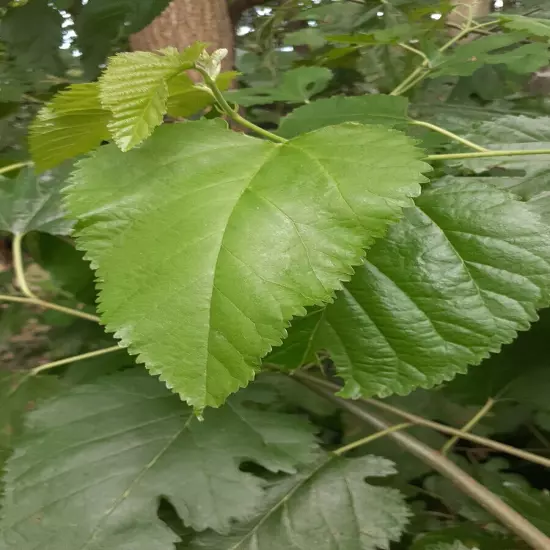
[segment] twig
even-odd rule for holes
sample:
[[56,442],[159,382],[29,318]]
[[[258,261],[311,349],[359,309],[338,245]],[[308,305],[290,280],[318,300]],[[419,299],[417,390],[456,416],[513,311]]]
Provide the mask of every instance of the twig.
[[488,149],[476,144],[449,131],[436,125],[426,122],[415,120],[411,120],[409,123],[416,126],[423,127],[427,128],[446,136],[453,140],[463,144],[479,152],[485,152],[489,151]]
[[[489,398],[485,404],[463,427],[460,431],[464,434],[470,432],[479,422],[483,417],[487,415],[492,408],[495,402],[492,398]],[[455,435],[446,442],[441,449],[441,454],[446,455],[461,438],[461,436]]]
[[24,234],[20,233],[16,233],[14,236],[12,245],[13,259],[13,263],[17,284],[24,295],[33,300],[40,300],[31,290],[27,283],[24,272],[24,265],[22,256],[22,241]]
[[[550,459],[511,446],[491,439],[469,433],[463,433],[461,430],[444,425],[413,414],[398,408],[374,399],[361,399],[360,401],[368,405],[376,407],[396,415],[415,424],[425,426],[440,432],[452,435],[457,435],[461,438],[481,445],[522,459],[530,462],[539,464],[550,469]],[[339,386],[331,382],[314,377],[299,371],[293,372],[293,377],[301,381],[308,381],[333,392],[341,390]]]
[[340,455],[354,449],[372,442],[372,441],[408,427],[413,426],[413,423],[402,423],[390,426],[385,429],[350,443],[335,450],[333,453],[337,455]]
[[531,150],[488,150],[480,152],[466,153],[435,154],[426,156],[425,159],[430,160],[447,160],[458,159],[481,158],[501,157],[508,156],[518,156],[541,155],[550,155],[550,149],[533,149]]
[[456,487],[469,496],[518,536],[536,550],[548,550],[550,546],[550,539],[526,519],[504,502],[497,496],[462,470],[447,458],[410,435],[398,431],[386,432],[391,428],[388,424],[379,418],[351,402],[338,398],[330,391],[325,390],[316,384],[299,377],[300,382],[327,399],[334,402],[361,420],[380,430],[386,431],[385,435],[406,450],[452,482]]
[[0,168],[0,174],[2,174],[21,168],[31,165],[32,165],[32,162],[20,162],[5,166]]

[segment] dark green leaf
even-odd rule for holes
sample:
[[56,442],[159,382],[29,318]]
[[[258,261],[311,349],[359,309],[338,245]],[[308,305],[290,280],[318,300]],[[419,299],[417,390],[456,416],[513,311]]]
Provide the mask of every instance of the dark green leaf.
[[295,472],[295,466],[315,460],[316,454],[312,428],[300,417],[262,410],[247,403],[257,401],[253,388],[230,400],[223,409],[208,411],[203,422],[195,418],[191,410],[156,380],[142,373],[131,372],[104,378],[94,384],[76,387],[29,415],[28,428],[7,468],[5,502],[0,527],[0,545],[6,549],[29,550],[39,545],[42,550],[58,550],[62,548],[146,548],[150,550],[169,550],[178,539],[156,516],[157,502],[162,497],[169,500],[185,523],[197,530],[209,528],[224,532],[229,529],[231,520],[244,520],[254,512],[263,499],[263,480],[238,468],[244,460],[253,461],[273,472]]
[[73,224],[66,218],[61,202],[60,190],[66,185],[66,178],[70,167],[65,166],[36,176],[31,168],[24,168],[14,180],[0,176],[0,229],[15,234],[22,234],[32,231],[40,231],[55,234],[69,234]]
[[408,121],[407,111],[408,103],[406,98],[386,95],[366,95],[357,97],[349,97],[337,96],[325,99],[321,99],[296,109],[282,120],[279,130],[279,134],[288,138],[327,126],[348,122],[356,122],[366,124],[379,124],[390,127],[403,127]]
[[314,548],[318,550],[331,550],[338,548],[349,550],[364,550],[387,549],[391,541],[397,541],[408,521],[409,512],[401,494],[394,489],[370,485],[364,479],[371,477],[384,477],[395,473],[392,462],[371,455],[353,460],[331,457],[325,458],[315,467],[273,488],[263,511],[250,522],[236,527],[231,535],[224,537],[214,534],[207,534],[198,538],[192,545],[192,549],[219,550],[270,550],[292,548]]

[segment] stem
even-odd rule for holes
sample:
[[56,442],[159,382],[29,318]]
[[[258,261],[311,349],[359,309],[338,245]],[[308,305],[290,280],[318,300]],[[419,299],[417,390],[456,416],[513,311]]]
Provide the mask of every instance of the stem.
[[399,430],[409,427],[413,425],[412,423],[402,423],[390,426],[385,429],[343,446],[332,452],[335,454],[340,455],[356,448],[367,444],[377,439]]
[[20,163],[16,163],[0,168],[0,174],[2,174],[21,168],[31,165],[32,165],[32,162],[18,162]]
[[35,367],[29,371],[29,376],[34,376],[42,372],[56,367],[83,360],[95,357],[123,349],[117,345],[111,347],[93,351],[51,362]]
[[[402,81],[389,95],[393,96],[402,94],[402,93],[424,78],[428,73],[427,64],[425,60],[420,66],[419,66]],[[414,80],[421,75],[420,80]],[[414,84],[410,83],[414,81]]]
[[481,152],[485,152],[489,151],[488,149],[478,145],[447,130],[436,125],[426,122],[415,120],[411,120],[409,123],[416,126],[423,127],[427,128],[446,136],[453,140],[463,144],[477,151]]
[[421,57],[422,57],[425,62],[427,67],[430,67],[431,63],[429,59],[425,53],[405,43],[401,42],[397,44],[406,50],[407,50]]
[[203,77],[206,84],[211,91],[219,106],[223,111],[223,112],[237,123],[270,140],[277,143],[286,143],[288,140],[272,133],[254,124],[243,117],[231,107],[217,86],[215,81],[203,70],[198,67],[194,67]]
[[541,155],[550,155],[550,149],[534,149],[532,150],[500,150],[496,151],[492,150],[486,150],[481,152],[467,153],[461,153],[439,154],[429,155],[424,158],[427,160],[446,160],[457,159],[480,158],[486,158],[508,156],[518,156]]
[[[511,446],[491,439],[469,433],[465,433],[458,429],[435,422],[413,414],[398,408],[374,399],[361,399],[360,401],[368,405],[376,407],[401,417],[415,424],[428,427],[437,431],[451,435],[457,435],[461,438],[477,443],[485,447],[514,456],[533,463],[539,464],[550,469],[550,459]],[[311,376],[299,371],[295,371],[292,377],[302,381],[307,381],[332,391],[339,391],[341,388],[337,385],[325,380]]]
[[37,299],[23,297],[0,294],[0,300],[38,306],[47,309],[55,310],[64,313],[91,321],[99,323],[100,319],[99,317],[82,311],[70,308],[36,298]]
[[[458,488],[474,500],[519,537],[536,550],[548,550],[550,546],[550,539],[522,516],[476,480],[467,474],[447,458],[410,435],[396,431],[387,434],[389,438],[443,476],[447,478]],[[317,384],[311,383],[301,377],[300,381],[315,392],[336,403],[341,407],[370,425],[385,431],[391,428],[388,424],[374,415],[365,411],[360,407],[348,401],[338,398],[331,392],[320,388]]]
[[[492,408],[495,402],[492,398],[489,398],[485,404],[463,427],[460,431],[466,433],[470,432],[479,422]],[[445,456],[462,437],[455,435],[446,442],[441,449],[441,453]]]
[[24,273],[24,265],[22,257],[22,241],[24,234],[20,233],[15,233],[13,241],[13,262],[17,283],[24,295],[34,300],[40,299],[32,292],[27,283]]

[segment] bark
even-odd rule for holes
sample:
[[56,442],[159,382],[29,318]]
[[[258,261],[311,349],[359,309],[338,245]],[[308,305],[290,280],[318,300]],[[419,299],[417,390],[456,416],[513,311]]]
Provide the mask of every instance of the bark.
[[233,67],[234,57],[234,39],[233,28],[228,7],[227,0],[173,0],[164,12],[145,28],[130,37],[130,46],[134,50],[150,51],[171,46],[181,50],[195,42],[200,41],[208,43],[210,49],[226,48],[229,53],[223,64],[223,69],[228,70]]

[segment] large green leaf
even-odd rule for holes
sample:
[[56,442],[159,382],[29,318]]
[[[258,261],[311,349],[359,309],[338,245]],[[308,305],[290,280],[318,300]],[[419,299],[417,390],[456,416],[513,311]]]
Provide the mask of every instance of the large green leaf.
[[428,388],[465,371],[468,364],[476,364],[514,339],[518,330],[526,330],[536,318],[536,309],[550,303],[550,243],[548,229],[526,206],[504,191],[483,183],[464,183],[448,178],[423,193],[415,208],[407,209],[403,221],[391,227],[386,238],[377,242],[368,252],[367,260],[319,320],[314,337],[309,339],[305,355],[314,350],[328,349],[346,383],[342,393],[346,396],[403,394],[418,386]]
[[148,52],[136,52],[119,54],[110,59],[108,66],[100,80],[100,97],[102,105],[112,112],[112,119],[109,123],[108,127],[115,141],[122,150],[126,151],[140,143],[149,136],[156,126],[160,125],[167,110],[168,88],[168,80],[187,69],[191,68],[205,47],[202,43],[197,43],[180,53],[174,48],[167,48],[156,53]]
[[99,99],[99,88],[96,82],[95,83],[76,84],[56,95],[51,102],[41,109],[29,129],[29,144],[32,157],[39,171],[51,168],[70,158],[89,151],[100,145],[103,140],[109,139],[107,124],[110,118],[110,113],[101,107]]
[[207,534],[200,537],[191,545],[194,550],[272,550],[296,548],[324,550],[342,549],[351,550],[365,550],[388,549],[390,542],[399,540],[410,514],[401,494],[395,489],[371,485],[364,480],[370,477],[385,477],[395,472],[392,462],[371,455],[351,460],[333,457],[326,457],[315,467],[275,487],[267,501],[263,511],[247,524],[238,525],[230,536]]
[[68,234],[73,226],[72,222],[65,217],[65,213],[61,203],[61,188],[66,185],[67,167],[62,167],[36,176],[32,168],[24,168],[14,180],[0,176],[0,230],[7,231],[13,234],[22,234],[32,231],[40,231],[56,234]]
[[75,549],[138,548],[169,550],[178,539],[156,515],[158,501],[162,496],[171,502],[185,523],[197,530],[209,528],[226,533],[232,520],[245,520],[253,514],[264,498],[264,481],[238,467],[245,461],[252,461],[273,472],[294,472],[297,465],[315,461],[317,457],[312,429],[306,421],[296,416],[262,410],[248,403],[266,399],[264,392],[257,397],[252,388],[231,399],[223,409],[208,411],[203,422],[199,421],[188,407],[156,380],[142,373],[131,372],[105,377],[93,384],[76,387],[30,414],[27,429],[7,467],[5,504],[0,522],[0,546],[4,549],[30,550],[38,546],[43,550]]
[[357,97],[351,97],[337,96],[325,99],[321,99],[296,109],[282,120],[279,130],[279,134],[287,138],[295,137],[300,134],[327,126],[348,122],[356,122],[366,124],[379,124],[390,127],[398,127],[406,125],[408,120],[407,113],[408,101],[404,97],[384,95],[366,95]]
[[501,24],[510,30],[523,31],[532,35],[546,38],[550,38],[550,20],[511,14],[504,14],[499,17]]
[[81,162],[68,193],[68,209],[81,222],[77,240],[98,272],[100,290],[100,310],[107,327],[148,367],[194,407],[219,406],[227,396],[252,379],[261,358],[286,335],[285,328],[293,315],[303,315],[305,306],[326,302],[362,259],[363,249],[384,233],[388,224],[400,218],[401,210],[419,190],[420,173],[429,167],[419,159],[422,155],[402,133],[383,128],[348,124],[312,132],[281,146],[227,130],[223,121],[202,121],[161,127],[142,147],[124,155],[113,146],[100,147],[93,158]]

